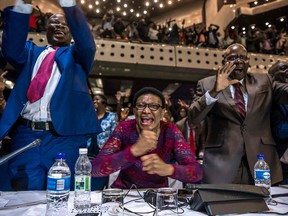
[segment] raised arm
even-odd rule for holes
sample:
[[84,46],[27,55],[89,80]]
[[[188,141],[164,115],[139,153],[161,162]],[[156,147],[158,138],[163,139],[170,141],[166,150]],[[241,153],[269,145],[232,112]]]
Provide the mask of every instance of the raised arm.
[[68,26],[71,33],[75,42],[75,58],[81,65],[88,75],[91,70],[94,60],[96,49],[95,41],[89,27],[85,16],[80,8],[76,4],[75,0],[58,0],[65,14]]

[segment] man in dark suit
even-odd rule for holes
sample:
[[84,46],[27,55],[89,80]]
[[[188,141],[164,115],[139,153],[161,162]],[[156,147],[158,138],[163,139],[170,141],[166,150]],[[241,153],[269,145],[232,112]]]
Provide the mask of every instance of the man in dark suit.
[[[197,95],[200,97],[190,105],[189,112],[189,118],[195,124],[199,123],[205,118],[207,118],[207,138],[205,143],[204,160],[204,177],[203,182],[210,183],[229,183],[254,184],[253,177],[253,171],[254,165],[257,160],[257,154],[261,153],[265,155],[265,160],[269,164],[271,172],[271,182],[274,184],[282,180],[281,168],[274,141],[271,133],[270,122],[270,114],[272,103],[288,103],[288,85],[272,81],[271,77],[267,74],[247,73],[249,62],[247,51],[243,45],[239,44],[231,44],[224,53],[223,66],[219,68],[216,76],[210,76],[199,81],[197,85]],[[241,104],[239,102],[240,92],[242,97]],[[238,83],[242,85],[238,87],[233,85]]]
[[[282,169],[283,176],[283,180],[280,184],[288,184],[288,161],[284,161],[285,155],[285,151],[287,155],[288,149],[288,105],[286,104],[274,104],[272,107],[271,116],[271,120],[272,134],[275,141],[277,145],[276,146],[277,151],[280,158]],[[268,72],[274,80],[283,83],[288,83],[288,62],[280,61],[279,61],[275,63],[269,68]]]
[[[97,133],[101,130],[88,89],[86,79],[92,67],[95,54],[95,43],[84,15],[74,0],[58,0],[65,14],[52,15],[47,24],[47,36],[48,46],[40,47],[30,41],[26,41],[29,28],[29,17],[32,10],[31,0],[18,0],[14,7],[6,7],[5,12],[5,27],[3,33],[2,51],[5,58],[19,73],[18,78],[6,104],[6,108],[0,121],[0,140],[9,132],[13,140],[12,151],[20,148],[39,138],[43,141],[40,146],[29,150],[12,159],[9,164],[13,188],[19,190],[42,190],[46,188],[46,180],[47,172],[53,163],[55,155],[60,152],[66,152],[66,160],[71,170],[71,182],[73,182],[74,166],[78,155],[78,149],[87,146],[87,134]],[[42,96],[35,100],[28,99],[28,90],[43,64],[43,60],[53,52],[55,54],[54,58],[50,58],[53,65],[50,77]],[[72,35],[74,40],[73,46],[71,43]]]

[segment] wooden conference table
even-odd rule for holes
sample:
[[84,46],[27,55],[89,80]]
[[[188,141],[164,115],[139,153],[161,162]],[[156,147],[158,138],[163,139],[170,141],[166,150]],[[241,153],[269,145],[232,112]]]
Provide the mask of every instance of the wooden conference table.
[[[0,216],[44,216],[46,211],[46,191],[22,191],[20,192],[1,192],[0,199]],[[144,212],[150,212],[154,210],[142,199],[136,200],[134,199],[139,198],[139,196],[136,190],[131,190],[124,199],[124,203],[130,200],[135,200],[126,204],[123,206],[133,212],[143,213],[142,215],[152,216],[153,213],[148,214],[144,214]],[[277,212],[282,213],[288,212],[288,205],[278,204],[275,206],[269,205],[270,213],[258,213],[236,214],[239,215],[251,216],[278,215],[271,212]],[[89,212],[99,212],[101,200],[101,191],[93,191],[91,194],[92,206]],[[181,208],[185,211],[178,215],[182,216],[202,216],[207,214],[205,213],[191,210],[189,206]],[[69,216],[74,216],[78,214],[73,208],[73,192],[71,192],[69,199],[68,208]],[[278,187],[272,187],[272,194],[288,194],[288,188]],[[288,204],[288,197],[279,197],[275,198],[275,202],[276,201]],[[124,215],[137,215],[129,212],[124,212]],[[139,192],[143,194],[143,190]],[[91,216],[97,214],[90,214]]]

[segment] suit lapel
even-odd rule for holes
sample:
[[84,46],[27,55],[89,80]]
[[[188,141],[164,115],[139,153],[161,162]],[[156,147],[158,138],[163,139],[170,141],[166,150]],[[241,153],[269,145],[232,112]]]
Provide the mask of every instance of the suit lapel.
[[245,82],[246,82],[246,88],[248,96],[248,100],[246,116],[247,118],[247,114],[248,116],[250,111],[251,113],[251,108],[254,102],[256,89],[257,87],[253,82],[253,76],[251,74],[247,74]]
[[234,109],[235,105],[235,103],[232,97],[230,90],[230,86],[228,87],[222,91],[222,93],[225,99],[230,106]]

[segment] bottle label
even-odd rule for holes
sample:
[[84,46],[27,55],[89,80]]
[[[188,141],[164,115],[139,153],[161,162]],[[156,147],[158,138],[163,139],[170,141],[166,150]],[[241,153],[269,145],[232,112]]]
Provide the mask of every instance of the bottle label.
[[48,177],[47,182],[47,190],[62,191],[70,190],[70,177],[62,178],[56,178]]
[[260,180],[270,180],[270,171],[268,170],[255,170],[255,179]]
[[81,176],[75,176],[75,183],[74,188],[75,190],[90,191],[91,180],[91,176],[83,175],[79,175]]

